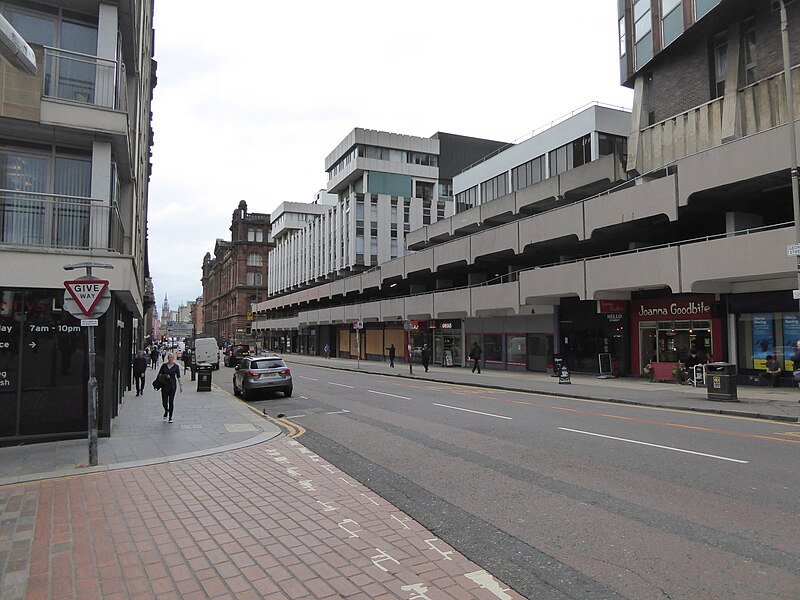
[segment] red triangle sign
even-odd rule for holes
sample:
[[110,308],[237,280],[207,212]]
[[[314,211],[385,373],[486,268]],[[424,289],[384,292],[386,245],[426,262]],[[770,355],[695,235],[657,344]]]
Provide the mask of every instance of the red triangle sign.
[[84,315],[90,318],[94,308],[103,295],[109,285],[109,281],[96,279],[85,280],[67,281],[64,282],[65,287]]

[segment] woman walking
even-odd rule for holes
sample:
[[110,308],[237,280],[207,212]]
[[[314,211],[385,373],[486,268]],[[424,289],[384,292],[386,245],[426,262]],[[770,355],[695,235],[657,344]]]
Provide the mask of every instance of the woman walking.
[[159,379],[167,379],[161,375],[167,375],[169,379],[168,383],[162,381],[161,393],[162,397],[162,405],[164,409],[163,419],[171,423],[173,422],[173,413],[175,393],[178,388],[183,392],[182,383],[180,379],[181,373],[181,369],[174,361],[175,357],[173,353],[167,354],[167,362],[162,365],[158,375]]

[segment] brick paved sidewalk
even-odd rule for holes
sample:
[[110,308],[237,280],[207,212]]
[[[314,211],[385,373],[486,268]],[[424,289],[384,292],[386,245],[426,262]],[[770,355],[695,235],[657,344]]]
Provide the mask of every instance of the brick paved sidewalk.
[[367,600],[514,599],[522,598],[411,519],[294,440],[281,436],[259,445],[198,458],[115,471],[0,487],[0,600],[159,598],[221,598],[287,600],[350,598]]

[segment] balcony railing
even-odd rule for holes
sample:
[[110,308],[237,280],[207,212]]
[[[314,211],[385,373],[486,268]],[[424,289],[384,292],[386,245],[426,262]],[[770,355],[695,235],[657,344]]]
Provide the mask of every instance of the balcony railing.
[[116,204],[109,205],[97,200],[89,198],[5,190],[0,190],[0,245],[73,249],[81,250],[100,249],[123,252],[123,231],[122,221]]
[[43,96],[123,111],[127,111],[127,99],[125,66],[121,62],[45,46],[43,88]]

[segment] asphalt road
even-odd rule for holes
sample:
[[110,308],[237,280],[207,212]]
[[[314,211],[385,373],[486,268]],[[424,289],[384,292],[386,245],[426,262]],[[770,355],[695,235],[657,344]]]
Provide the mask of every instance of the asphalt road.
[[[444,384],[294,365],[294,397],[277,394],[251,402],[273,415],[282,413],[305,429],[301,442],[415,518],[463,553],[529,598],[797,598],[800,587],[800,459],[800,427],[789,424]],[[222,366],[214,382],[229,390],[233,370]]]

